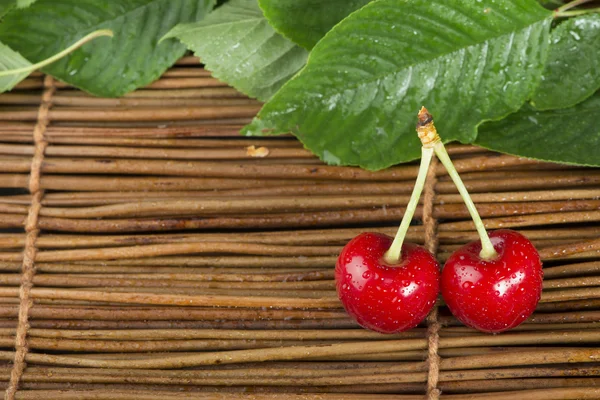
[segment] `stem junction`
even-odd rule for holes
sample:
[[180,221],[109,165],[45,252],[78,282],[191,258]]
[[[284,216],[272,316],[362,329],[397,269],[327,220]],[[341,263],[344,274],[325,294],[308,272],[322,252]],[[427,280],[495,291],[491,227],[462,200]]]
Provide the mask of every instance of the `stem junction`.
[[415,185],[399,228],[390,248],[384,255],[384,260],[391,265],[398,263],[401,257],[401,248],[415,211],[421,194],[423,189],[429,167],[434,151],[434,145],[441,140],[433,124],[433,119],[423,106],[418,115],[417,133],[422,143],[421,156],[421,161]]

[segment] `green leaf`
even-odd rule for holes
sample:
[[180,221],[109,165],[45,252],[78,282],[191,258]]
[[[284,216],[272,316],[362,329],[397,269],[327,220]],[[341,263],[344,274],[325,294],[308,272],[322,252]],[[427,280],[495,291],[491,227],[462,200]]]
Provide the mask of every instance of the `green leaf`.
[[18,53],[0,42],[0,93],[11,89],[22,80],[30,73],[37,69],[50,64],[72,52],[86,43],[98,37],[105,36],[113,37],[113,32],[109,30],[98,30],[87,35],[64,50],[47,59],[35,64],[32,64]]
[[263,100],[268,99],[305,64],[308,52],[277,33],[268,23],[258,5],[256,0],[231,0],[216,10],[205,19],[198,22],[178,25],[164,37],[176,37],[197,55],[216,78],[226,82],[247,95]]
[[[0,71],[4,71],[28,67],[32,65],[29,61],[6,45],[0,43]],[[0,77],[0,93],[12,89],[17,84],[29,75],[30,71],[25,71],[23,72]]]
[[7,14],[10,11],[16,7],[17,8],[24,8],[29,6],[35,2],[37,0],[0,0],[0,18]]
[[38,0],[27,9],[15,10],[0,25],[0,40],[23,55],[29,61],[38,62],[51,56],[92,31],[99,29],[112,29],[115,35],[114,40],[100,39],[86,45],[65,58],[43,69],[47,73],[93,94],[103,96],[119,96],[154,81],[185,52],[185,47],[173,39],[157,45],[158,39],[179,22],[199,20],[214,7],[214,0],[139,0],[117,1],[79,0]]
[[335,25],[351,13],[359,9],[372,0],[296,0],[292,1],[286,0],[259,0],[259,4],[270,24],[280,33],[294,42],[310,50]]
[[0,0],[0,18],[2,18],[9,12],[13,9],[14,9],[16,5],[15,0]]
[[538,0],[538,2],[544,7],[553,10],[565,4],[566,3],[561,0]]
[[242,131],[248,136],[292,132],[312,151],[328,163],[361,166],[368,169],[379,169],[420,157],[421,146],[414,129],[417,111],[424,105],[435,115],[437,127],[445,141],[456,140],[472,142],[476,135],[476,128],[482,121],[496,119],[518,110],[531,95],[539,80],[547,53],[549,28],[553,14],[534,1],[510,0],[483,1],[461,0],[449,2],[445,0],[380,0],[367,5],[338,24],[313,49],[306,67],[283,87],[263,108],[256,119]]
[[18,8],[23,8],[28,7],[36,1],[37,0],[16,0],[17,9]]
[[562,23],[551,32],[551,43],[547,62],[540,85],[534,95],[532,101],[535,107],[542,110],[570,107],[582,101],[590,96],[600,88],[600,14],[591,14],[570,19]]
[[543,111],[536,110],[530,105],[524,106],[522,110],[502,120],[483,124],[480,128],[476,144],[496,151],[548,161],[572,164],[594,166],[600,166],[600,158],[597,153],[600,148],[600,126],[597,119],[600,114],[600,91],[575,107],[563,109]]

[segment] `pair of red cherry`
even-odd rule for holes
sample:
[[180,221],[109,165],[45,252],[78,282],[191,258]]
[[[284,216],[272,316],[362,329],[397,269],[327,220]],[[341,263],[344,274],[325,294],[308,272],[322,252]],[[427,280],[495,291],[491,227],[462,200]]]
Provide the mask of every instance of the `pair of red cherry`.
[[[350,241],[343,249],[336,264],[335,275],[338,295],[347,312],[363,327],[383,333],[397,333],[415,327],[424,319],[434,306],[441,288],[442,297],[453,315],[466,325],[484,332],[498,333],[512,328],[523,322],[533,313],[541,296],[543,272],[538,252],[529,240],[517,232],[510,230],[496,230],[488,235],[479,216],[434,127],[431,115],[424,108],[420,110],[417,131],[423,143],[421,165],[413,193],[395,239],[379,233],[362,233]],[[431,158],[434,152],[446,168],[459,190],[472,216],[481,239],[468,244],[455,251],[447,260],[440,277],[439,264],[433,255],[421,246],[403,241],[421,193]]]

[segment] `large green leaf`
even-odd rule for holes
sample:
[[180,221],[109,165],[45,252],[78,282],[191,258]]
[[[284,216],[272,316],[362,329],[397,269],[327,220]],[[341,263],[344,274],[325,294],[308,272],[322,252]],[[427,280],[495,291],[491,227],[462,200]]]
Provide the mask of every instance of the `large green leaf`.
[[283,87],[263,108],[256,119],[242,131],[249,136],[292,132],[312,151],[328,163],[361,166],[368,169],[379,169],[420,157],[420,143],[414,131],[417,110],[424,104],[432,113],[444,140],[474,141],[476,128],[482,121],[500,118],[519,109],[531,95],[539,80],[547,53],[549,29],[552,15],[535,1],[509,0],[474,1],[470,0],[380,0],[369,4],[336,25],[313,49],[306,67]]
[[296,0],[292,1],[286,0],[259,0],[259,4],[269,22],[276,30],[296,43],[310,50],[333,26],[354,11],[359,9],[372,0]]
[[534,95],[532,101],[536,108],[544,110],[569,107],[582,101],[593,94],[596,90],[600,89],[600,14],[591,14],[570,19],[562,23],[551,32],[551,43],[547,62],[540,85]]
[[600,146],[600,126],[597,119],[600,114],[600,91],[575,107],[555,110],[539,111],[528,105],[524,106],[522,110],[499,121],[485,123],[480,128],[475,144],[497,151],[549,161],[582,165],[600,166],[599,150]]
[[110,29],[114,31],[114,40],[100,39],[86,45],[69,56],[45,68],[45,72],[93,94],[104,96],[119,96],[155,80],[185,52],[185,46],[175,40],[169,40],[157,45],[158,39],[179,22],[196,21],[210,11],[214,5],[214,0],[139,0],[117,1],[85,0],[38,0],[28,8],[14,11],[0,25],[0,39],[32,62],[38,62],[51,56],[92,31],[99,29]]
[[231,0],[216,10],[205,19],[198,22],[178,25],[164,37],[177,37],[197,55],[216,78],[226,82],[248,95],[263,100],[268,99],[305,64],[308,55],[307,51],[278,34],[268,23],[258,5],[256,0]]

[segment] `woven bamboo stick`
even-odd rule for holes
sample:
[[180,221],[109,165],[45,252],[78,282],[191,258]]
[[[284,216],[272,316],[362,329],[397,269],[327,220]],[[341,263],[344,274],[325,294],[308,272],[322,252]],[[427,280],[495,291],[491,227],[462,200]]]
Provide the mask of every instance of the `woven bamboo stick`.
[[188,54],[176,61],[175,66],[180,66],[197,65],[202,62],[200,60],[197,56],[190,55]]
[[[167,159],[219,160],[226,159],[249,159],[246,147],[242,146],[232,149],[204,149],[195,151],[192,149],[173,149],[139,148],[133,150],[127,147],[103,146],[50,146],[46,151],[48,156],[72,157],[75,156],[80,157],[87,156],[91,157],[132,158]],[[311,158],[315,157],[305,149],[276,148],[269,148],[268,158]],[[14,145],[0,144],[0,154],[19,155],[33,155],[33,146]]]
[[[139,329],[154,328],[159,329],[170,328],[193,329],[279,329],[285,330],[296,329],[344,329],[357,327],[356,323],[348,319],[283,319],[259,320],[253,319],[241,320],[237,319],[201,320],[186,321],[169,319],[165,320],[115,320],[108,318],[108,320],[86,320],[60,319],[36,320],[30,321],[31,327],[50,328],[61,328],[70,329],[74,328],[89,329]],[[0,321],[0,326],[16,326],[16,321]]]
[[[53,230],[100,232],[137,231],[209,228],[251,228],[260,226],[267,229],[290,227],[326,226],[353,223],[368,223],[378,221],[396,222],[403,214],[403,209],[391,208],[383,208],[372,210],[358,210],[344,213],[336,211],[313,212],[309,215],[301,213],[273,214],[268,217],[218,218],[200,220],[193,218],[176,218],[145,220],[118,219],[106,220],[80,220],[40,217],[40,226]],[[569,223],[595,222],[600,220],[600,211],[587,211],[586,212],[554,213],[487,219],[483,221],[488,229],[528,227],[536,225],[549,225]],[[444,223],[440,224],[440,231],[471,230],[472,222]],[[22,220],[9,215],[5,222]],[[420,216],[421,210],[417,208],[415,215]],[[23,223],[12,222],[18,227]]]
[[600,261],[590,261],[592,262],[577,263],[552,267],[544,269],[544,277],[547,278],[574,276],[582,274],[587,274],[596,272],[600,271]]
[[[341,363],[339,368],[348,368],[348,365],[355,365],[360,368],[377,365],[386,365],[390,363],[394,363],[411,361],[420,363],[425,368],[423,361],[427,352],[420,350],[408,351],[366,354],[339,355],[328,358],[320,357],[309,357],[303,360],[287,361],[275,361],[266,363],[258,362],[239,364],[212,365],[195,367],[194,370],[231,369],[244,368],[248,369],[257,368],[298,368],[308,365],[317,365],[313,368],[322,369],[333,363]],[[538,350],[540,348],[528,347],[492,347],[487,346],[481,347],[439,349],[441,354],[447,358],[467,356],[505,354],[521,351],[527,352]],[[158,352],[154,353],[83,353],[79,356],[90,359],[113,360],[145,360],[171,356],[171,352]],[[584,348],[578,348],[550,347],[551,351],[576,350],[587,350]],[[194,352],[178,352],[178,356],[192,356],[198,354]],[[575,363],[573,367],[581,367],[582,363]]]
[[[40,248],[60,248],[105,247],[117,245],[157,244],[164,243],[182,243],[204,241],[278,244],[289,244],[292,238],[295,245],[328,244],[344,244],[353,237],[366,230],[371,230],[391,235],[395,233],[396,227],[365,227],[363,228],[350,228],[310,230],[273,231],[251,232],[240,235],[224,233],[180,234],[168,234],[117,235],[105,236],[49,235],[40,237],[37,243]],[[547,243],[557,239],[566,241],[597,237],[600,233],[600,228],[589,227],[585,228],[569,229],[517,230],[536,243]],[[439,236],[442,243],[463,243],[477,239],[476,231],[471,232],[442,232]],[[0,234],[1,248],[20,248],[24,243],[24,237],[20,234]],[[408,233],[408,240],[418,242],[422,240],[422,231],[420,226],[413,226]],[[546,277],[551,273],[551,269],[547,268]]]
[[[162,245],[155,245],[90,249],[76,250],[61,250],[40,252],[37,259],[41,262],[58,261],[74,261],[122,258],[138,258],[173,254],[224,253],[242,254],[283,256],[287,255],[296,256],[318,256],[337,255],[340,250],[340,246],[290,246],[247,243],[209,242],[198,242],[196,243],[186,243]],[[16,253],[0,253],[0,258],[6,261],[17,261],[21,258]]]
[[[141,292],[135,293],[104,293],[86,290],[79,290],[44,288],[33,288],[31,292],[31,298],[39,298],[83,300],[114,302],[133,304],[144,304],[190,306],[227,307],[247,307],[296,308],[331,309],[340,307],[338,297],[325,297],[318,299],[286,298],[280,297],[228,296],[158,294]],[[0,288],[0,296],[15,296],[18,292],[9,288]]]
[[[342,329],[326,331],[320,330],[297,330],[289,331],[257,330],[253,331],[241,330],[184,330],[180,329],[158,330],[132,330],[110,331],[97,331],[91,332],[87,330],[64,330],[32,329],[29,336],[44,338],[58,338],[81,339],[88,338],[108,340],[148,340],[171,339],[248,339],[271,340],[341,340],[374,339],[379,340],[390,339],[387,335],[361,329]],[[395,335],[395,337],[424,337],[424,330],[417,329]],[[0,335],[7,335],[9,331],[1,330]]]
[[[484,220],[485,228],[492,229],[497,229],[507,227],[517,227],[543,225],[588,222],[596,222],[600,220],[600,211],[588,211],[584,212],[553,213],[513,217],[509,217],[495,218]],[[467,229],[473,223],[470,221],[461,221],[441,224],[439,229],[446,230],[462,230]]]
[[558,400],[581,399],[594,399],[600,397],[600,389],[593,387],[571,387],[568,388],[536,389],[512,392],[490,393],[477,393],[470,395],[449,395],[445,397],[450,400],[470,400],[483,399],[490,400],[516,398],[524,398],[534,400]]
[[[128,267],[141,265],[150,268],[157,268],[153,271],[159,272],[161,267],[171,267],[182,268],[189,273],[195,271],[188,268],[220,268],[224,267],[235,268],[288,268],[329,268],[335,264],[336,257],[329,256],[313,257],[299,257],[293,258],[285,257],[263,256],[206,256],[204,257],[170,257],[146,259],[134,259],[124,260],[118,262],[112,261],[103,261],[101,265],[91,262],[80,262],[75,265],[89,272],[91,269],[103,266],[113,266],[122,268],[131,271]],[[14,270],[14,263],[0,263],[0,270],[5,271],[9,271]],[[41,264],[41,268],[52,268],[53,265]],[[240,273],[243,271],[236,271]]]
[[[274,378],[310,378],[350,376],[356,379],[360,376],[391,374],[405,372],[423,371],[424,367],[423,362],[413,363],[330,363],[318,364],[306,362],[289,366],[280,364],[269,367],[254,365],[250,368],[185,370],[172,371],[168,370],[144,370],[100,369],[84,368],[86,369],[51,367],[45,368],[35,367],[29,368],[24,379],[28,381],[34,381],[34,376],[41,381],[54,382],[68,381],[69,377],[82,377],[73,381],[106,383],[111,379],[117,382],[123,382],[131,378],[138,379],[137,383],[185,384],[185,379],[220,378],[246,378],[253,377],[258,378],[262,376]],[[594,376],[600,374],[598,368],[590,367],[578,368],[556,367],[545,367],[533,369],[521,368],[445,371],[440,374],[440,381],[458,381],[482,379],[506,379],[522,377],[537,377]],[[401,377],[401,381],[410,382],[412,377],[417,383],[422,381],[421,374],[415,374],[408,379]],[[274,386],[287,384],[285,380],[279,381],[273,380]],[[162,382],[143,379],[153,378],[163,379]],[[304,384],[317,384],[318,381],[309,381]],[[262,384],[258,382],[249,384]],[[193,384],[192,380],[187,384]]]
[[[323,194],[370,193],[407,193],[411,190],[409,186],[382,182],[375,184],[366,183],[359,185],[349,182],[338,184],[329,182],[325,185],[312,181],[273,179],[252,181],[243,184],[241,179],[229,178],[225,180],[221,179],[169,177],[142,177],[133,179],[128,177],[106,177],[88,176],[83,180],[79,177],[55,175],[46,175],[42,180],[42,184],[49,189],[88,191],[134,190],[158,190],[179,191],[184,190],[233,189],[222,193],[228,195],[246,195],[250,193],[254,195],[292,195],[313,193],[315,185],[320,185]],[[25,187],[27,176],[16,174],[0,174],[0,183],[6,187]],[[527,179],[519,179],[511,180],[507,179],[502,184],[509,189],[523,189],[528,187],[535,186],[538,181]],[[492,188],[487,180],[471,181],[467,185],[472,192],[495,190],[499,188]],[[557,181],[548,185],[555,184],[557,188],[581,180],[576,176],[572,176],[564,181]],[[453,192],[457,190],[451,185],[443,182],[438,185],[439,192]],[[593,178],[580,184],[593,186],[598,184]],[[18,172],[24,172],[25,165],[23,160]],[[12,160],[10,168],[17,167]],[[246,191],[234,190],[245,187]],[[410,176],[398,179],[412,179]]]
[[[279,348],[308,344],[315,345],[327,345],[342,342],[338,340],[331,341],[325,340],[288,341],[278,340],[175,340],[125,341],[127,340],[116,341],[86,340],[52,339],[28,338],[28,344],[31,349],[77,352],[83,351],[88,352],[116,352],[120,353],[144,351],[152,352],[157,351],[201,351],[205,350],[218,351],[249,349],[256,349]],[[0,346],[9,347],[15,342],[13,337],[0,338]]]
[[[99,277],[55,275],[44,275],[35,278],[34,283],[42,287],[79,288],[86,290],[90,288],[115,288],[115,293],[121,288],[127,288],[124,292],[131,293],[169,293],[163,289],[169,288],[171,292],[176,287],[179,294],[224,296],[233,289],[240,289],[240,296],[245,291],[249,296],[270,297],[269,290],[273,291],[272,296],[287,297],[295,296],[319,299],[323,297],[335,298],[334,281],[270,282],[221,282],[186,280],[173,280],[165,281],[150,279]],[[19,286],[18,276],[3,275],[0,278],[0,282],[6,286]]]
[[[176,357],[136,360],[112,360],[48,355],[28,353],[28,362],[44,364],[101,368],[156,369],[183,368],[193,366],[276,360],[291,360],[299,358],[357,354],[366,353],[425,349],[426,339],[406,339],[369,342],[343,343],[320,346],[291,346],[284,349],[270,348],[204,353]],[[530,352],[505,353],[492,359],[488,356],[474,356],[458,357],[442,360],[445,369],[477,368],[477,366],[491,367],[572,362],[592,362],[600,356],[600,352],[596,349],[566,351],[561,350],[556,352],[539,350]],[[574,332],[564,331],[559,334],[535,333],[520,333],[490,337],[486,335],[450,338],[440,338],[440,348],[485,345],[567,343],[592,343],[598,340],[599,332]],[[8,352],[0,352],[0,359],[5,359],[12,355]]]
[[[80,122],[95,121],[130,121],[147,120],[151,121],[188,120],[207,120],[229,118],[253,117],[260,109],[259,105],[237,105],[233,106],[211,107],[191,106],[166,109],[162,107],[150,108],[143,108],[139,107],[126,110],[118,108],[105,108],[101,109],[78,107],[62,107],[52,109],[49,113],[49,118],[54,121],[76,121]],[[8,110],[2,109],[0,113],[0,120],[33,120],[37,118],[36,109],[12,109]]]
[[[303,299],[312,299],[331,298],[335,297],[335,292],[330,290],[314,289],[303,287],[295,288],[293,284],[272,288],[264,283],[243,284],[237,283],[228,284],[222,283],[200,283],[192,286],[188,283],[176,281],[165,284],[150,282],[134,283],[120,280],[116,281],[104,281],[85,279],[80,280],[70,279],[67,285],[60,285],[61,288],[69,288],[95,292],[101,292],[109,290],[116,293],[137,294],[152,294],[157,295],[177,293],[178,295],[201,296],[230,296],[233,289],[239,297],[252,297],[256,298],[275,297],[286,299],[292,297]],[[39,305],[58,305],[66,307],[73,305],[97,306],[107,304],[115,306],[122,305],[118,302],[106,302],[82,299],[78,300],[46,299],[35,300]],[[4,297],[1,303],[10,303],[12,299]],[[46,285],[46,287],[60,286],[57,283]]]
[[[110,98],[88,97],[70,94],[58,95],[53,97],[53,103],[60,106],[83,107],[153,107],[196,106],[237,105],[261,104],[255,100],[235,97],[229,98],[206,98],[204,97],[179,99],[175,98],[151,98],[147,97],[131,98]],[[0,97],[0,104],[16,104],[31,105],[39,103],[39,95],[24,94],[18,93],[7,93]]]
[[[165,190],[207,190],[241,188],[249,188],[253,186],[272,186],[290,184],[289,180],[277,179],[262,181],[255,179],[234,179],[166,177],[133,177],[73,176],[47,175],[42,177],[41,183],[46,189],[59,190],[101,191],[130,190],[158,191]],[[1,174],[0,181],[6,187],[25,187],[27,176],[19,174]]]
[[[43,202],[52,209],[52,206],[94,206],[131,203],[133,201],[140,201],[147,203],[159,200],[166,200],[172,203],[188,201],[203,202],[220,201],[226,204],[232,202],[229,189],[221,194],[216,194],[212,191],[178,192],[158,192],[150,194],[143,192],[116,193],[110,192],[92,192],[58,196],[50,196]],[[502,208],[497,207],[498,202],[488,203],[481,201],[478,206],[482,215],[487,216],[534,213],[545,213],[556,210],[564,211],[583,210],[588,209],[593,210],[598,208],[600,200],[571,199],[562,201],[540,201],[532,203],[526,202],[519,203],[515,202],[506,203]],[[297,193],[293,200],[299,202],[305,199],[309,201],[323,200],[322,207],[336,208],[336,202],[347,198],[346,206],[353,205],[361,207],[361,203],[374,197],[360,195],[367,194],[371,195],[375,192],[386,193],[403,192],[404,187],[388,183],[389,187],[378,185],[353,185],[339,188],[332,188],[336,191],[322,190],[319,196],[301,196],[302,193]],[[459,198],[446,198],[442,195],[439,199],[444,203],[436,208],[436,213],[442,216],[451,215],[462,215],[463,207]],[[378,205],[390,206],[396,204],[405,204],[408,196],[396,196],[379,196],[380,201]],[[27,204],[26,198],[17,197],[13,199],[4,198],[0,204]],[[7,184],[19,186],[25,183],[27,176],[14,175],[15,183]],[[279,200],[284,201],[293,199],[287,197],[270,196],[259,199],[270,201]],[[253,190],[246,190],[244,197],[254,196]],[[22,209],[15,208],[13,212],[23,213]],[[343,197],[337,196],[344,192],[348,193]],[[4,179],[9,180],[12,176],[6,175]],[[7,213],[13,211],[7,207]],[[478,198],[476,193],[472,198]],[[291,196],[286,193],[282,196]],[[115,182],[104,179],[110,183]],[[210,184],[210,179],[205,181]]]
[[564,245],[554,246],[549,248],[543,249],[540,253],[541,256],[547,259],[560,258],[571,255],[584,252],[595,251],[600,250],[600,239],[595,239],[587,241],[574,243],[566,246]]
[[[266,187],[258,189],[254,188],[244,190],[226,189],[214,194],[208,191],[164,192],[155,192],[150,194],[146,192],[90,192],[62,193],[56,196],[49,195],[44,199],[44,204],[50,206],[75,206],[80,205],[87,206],[121,203],[127,202],[129,198],[147,201],[162,199],[186,199],[202,197],[207,197],[258,196],[262,194],[268,196],[300,196],[310,194],[316,188],[307,186],[295,186]],[[382,183],[378,184],[331,185],[321,185],[319,192],[321,196],[345,194],[350,196],[380,193],[384,194],[395,193],[403,193],[407,190],[405,185]],[[505,192],[492,195],[478,196],[483,194],[476,193],[472,195],[474,200],[482,203],[487,202],[498,203],[511,200],[518,201],[529,201],[526,193],[520,200],[515,196],[509,198]],[[563,196],[571,200],[592,198],[591,194],[587,197],[587,190],[583,190],[578,193],[565,190],[551,191],[556,197]],[[462,202],[459,198],[453,195],[440,195],[437,203],[452,204]],[[3,202],[18,200],[5,198]],[[588,192],[597,192],[593,190]]]
[[[88,390],[71,390],[67,392],[63,390],[51,390],[43,389],[43,395],[46,400],[78,400],[85,398],[93,400],[129,400],[133,398],[141,400],[160,400],[183,399],[221,399],[242,398],[239,393],[234,395],[221,394],[215,393],[167,393],[154,390],[145,392],[126,390],[127,391],[107,390],[109,391],[96,390],[92,393]],[[326,400],[383,400],[392,398],[402,400],[420,400],[422,396],[414,395],[397,395],[393,396],[361,394],[319,394],[319,398]],[[260,393],[256,393],[248,397],[257,400],[280,400],[289,398],[289,393],[278,394]],[[40,394],[38,390],[24,390],[17,394],[16,400],[35,400],[39,398]],[[299,400],[314,399],[314,395],[305,395],[299,394],[293,397]]]
[[[193,176],[199,174],[197,170],[201,170],[204,176],[231,177],[294,178],[327,179],[365,180],[373,178],[381,180],[413,179],[416,175],[417,167],[411,166],[395,167],[376,172],[370,172],[357,168],[330,166],[319,166],[315,168],[297,167],[293,165],[259,166],[245,170],[238,167],[221,163],[199,162],[194,163],[190,162],[182,163],[173,162],[166,165],[160,162],[154,161],[120,160],[117,165],[115,161],[87,159],[83,160],[73,159],[60,159],[48,157],[47,162],[43,167],[43,173],[69,172],[86,173],[102,173],[135,174],[144,173],[148,174]],[[457,160],[456,167],[460,172],[485,170],[510,165],[529,165],[538,163],[537,161],[507,156],[502,156],[491,158],[483,156]],[[6,172],[26,172],[28,168],[23,168],[22,164],[25,160],[16,159],[21,162],[4,162],[0,164]],[[438,173],[444,173],[443,168],[438,168]]]
[[205,77],[207,76],[211,76],[211,72],[201,68],[192,68],[181,67],[177,68],[173,68],[163,73],[162,77],[176,77],[201,76]]
[[187,99],[194,98],[245,98],[247,97],[230,87],[202,87],[204,88],[178,89],[164,89],[159,92],[153,90],[141,89],[127,94],[122,97],[127,98],[155,98],[159,93],[161,98],[167,98],[172,99],[183,98]]
[[[92,207],[68,208],[46,207],[42,210],[40,215],[61,218],[147,217],[169,215],[201,215],[243,213],[260,213],[314,210],[356,209],[372,207],[398,207],[404,205],[405,196],[380,196],[347,197],[343,196],[288,197],[252,199],[218,199],[208,198],[196,200],[164,200],[159,203],[149,201]],[[501,207],[494,203],[479,203],[478,212],[485,217],[528,214],[587,210],[594,211],[600,209],[600,200],[570,200],[532,203],[507,203]],[[441,218],[467,218],[467,208],[462,204],[444,204],[435,209],[434,215]],[[5,213],[25,211],[26,207],[14,205],[4,205],[5,209],[0,208]]]
[[233,123],[223,124],[212,124],[208,125],[198,122],[183,125],[169,124],[147,126],[142,129],[124,126],[126,124],[120,124],[117,126],[105,126],[98,127],[87,124],[84,126],[49,126],[46,133],[48,137],[62,137],[66,136],[91,137],[161,138],[200,138],[211,137],[225,138],[232,137],[239,138],[239,131],[244,125]]
[[[165,138],[127,137],[100,136],[95,137],[83,136],[52,136],[47,140],[52,144],[89,145],[124,146],[131,148],[143,147],[162,148],[230,148],[245,147],[253,145],[257,147],[296,149],[303,149],[297,142],[288,137],[284,137],[271,139],[267,138],[261,138],[249,139],[237,138],[234,140],[230,140],[219,138],[202,138],[198,139],[190,138]],[[3,140],[6,136],[1,136]]]
[[13,89],[18,91],[20,90],[24,90],[39,89],[43,88],[43,81],[42,77],[35,77],[33,78],[27,78],[18,83]]
[[184,200],[178,201],[166,200],[159,203],[147,202],[129,203],[88,208],[56,208],[46,207],[41,210],[43,216],[60,218],[135,217],[146,217],[168,215],[189,215],[234,214],[248,213],[248,214],[297,211],[304,211],[367,208],[381,206],[385,204],[391,207],[402,205],[394,196],[367,196],[355,199],[339,196],[332,196],[325,198],[320,197],[290,198],[233,199],[229,200],[221,199]]
[[216,79],[208,77],[184,77],[179,77],[175,78],[164,78],[160,80],[154,82],[150,84],[145,87],[147,89],[175,89],[211,87],[226,87],[227,84]]
[[[50,220],[65,219],[81,219],[128,217],[142,218],[157,217],[174,217],[185,220],[188,215],[195,220],[200,216],[236,214],[263,214],[262,220],[269,220],[271,215],[277,218],[281,215],[268,213],[279,212],[321,210],[336,210],[351,209],[356,210],[370,220],[374,218],[373,214],[383,213],[388,218],[396,217],[403,209],[395,208],[396,204],[402,204],[403,197],[374,196],[353,198],[341,197],[315,197],[276,198],[219,200],[212,198],[197,200],[181,200],[147,201],[135,203],[124,203],[90,207],[69,208],[47,207],[41,211],[42,217],[50,216]],[[548,212],[560,210],[555,216],[562,216],[564,212],[587,210],[594,212],[600,206],[600,200],[577,200],[579,201],[524,203],[509,203],[500,208],[495,204],[481,203],[478,207],[481,217],[488,217],[542,214],[547,218],[555,217]],[[464,218],[468,216],[468,210],[461,204],[449,204],[439,206],[434,213],[435,217],[451,219]],[[556,258],[586,251],[593,251],[598,247],[591,242],[585,245],[572,246],[568,249],[559,246],[543,253],[545,258]],[[26,214],[26,206],[0,203],[0,211],[9,214]],[[337,219],[339,212],[319,211],[322,223],[331,218]],[[295,212],[288,217],[302,217],[303,213]],[[227,219],[216,217],[211,222],[216,223]],[[415,214],[420,217],[421,211],[420,207]],[[368,207],[375,208],[375,210],[361,210]],[[379,211],[376,207],[382,207]]]
[[[309,272],[317,274],[322,273],[324,274],[332,272],[330,268],[320,268],[312,266],[297,266],[289,268],[284,267],[266,268],[259,265],[253,268],[225,267],[171,267],[149,266],[127,266],[110,265],[112,266],[97,265],[57,263],[55,264],[37,264],[37,271],[41,273],[76,273],[76,274],[93,272],[98,275],[111,274],[155,273],[174,274],[206,274],[208,275],[216,273],[233,275],[236,274],[250,274],[255,275],[258,273],[269,274],[291,274],[301,272]],[[10,263],[0,263],[0,271],[5,272],[19,272],[18,264]],[[336,262],[332,261],[332,265]]]
[[[129,321],[169,321],[173,320],[190,321],[262,320],[266,321],[279,320],[298,320],[305,319],[348,320],[347,314],[339,311],[301,310],[269,310],[258,309],[254,310],[232,309],[200,309],[196,307],[187,307],[183,308],[171,307],[167,308],[161,307],[143,307],[131,308],[108,306],[73,306],[69,307],[57,306],[41,306],[37,305],[31,309],[31,319],[59,319],[63,320],[74,319],[88,319],[108,321],[114,320]],[[0,317],[15,317],[17,313],[17,307],[2,305],[0,309]]]
[[[382,207],[373,209],[357,209],[350,212],[332,211],[319,211],[308,214],[303,213],[271,214],[267,216],[255,217],[251,215],[242,218],[228,217],[201,219],[187,217],[144,219],[125,219],[95,220],[46,217],[40,217],[40,225],[43,229],[77,232],[130,232],[154,230],[158,231],[179,229],[218,228],[246,228],[261,227],[267,229],[290,227],[327,226],[351,223],[370,223],[378,221],[396,222],[401,216],[404,209]],[[592,222],[600,220],[600,211],[563,212],[537,214],[512,217],[489,218],[484,221],[487,228],[515,228],[542,225],[584,222]],[[440,223],[440,231],[470,230],[472,222],[468,221]],[[24,219],[18,215],[4,214],[0,226],[9,227],[21,227]],[[435,213],[440,217],[460,218],[466,216],[466,209],[459,211],[449,210],[443,213]],[[416,216],[420,216],[421,209],[417,207]]]
[[[285,370],[272,371],[263,369],[241,370],[192,371],[185,373],[167,374],[171,371],[135,370],[116,370],[122,374],[105,374],[106,370],[94,369],[90,371],[68,368],[36,368],[29,370],[24,378],[25,381],[50,382],[111,383],[135,383],[140,384],[189,385],[233,386],[250,385],[281,386],[293,385],[302,386],[318,385],[323,386],[346,385],[355,383],[362,375],[364,385],[406,382],[424,382],[425,373],[407,373],[401,364],[389,367],[367,368],[360,370],[310,370],[295,369],[286,374]],[[520,377],[557,377],[585,375],[598,375],[598,370],[591,368],[587,369],[545,368],[535,369],[514,368],[494,370],[445,372],[440,373],[440,382],[489,379],[512,379]]]
[[[277,267],[281,266],[288,267],[304,266],[317,267],[326,267],[330,268],[334,264],[337,257],[298,257],[294,258],[286,257],[262,256],[232,256],[228,257],[222,256],[203,256],[201,257],[159,257],[135,259],[107,260],[102,262],[103,265],[136,265],[159,266],[176,266],[185,267],[189,266],[204,267],[219,267],[223,266],[234,267]],[[97,262],[89,262],[83,261],[78,264],[87,265],[97,265]]]

